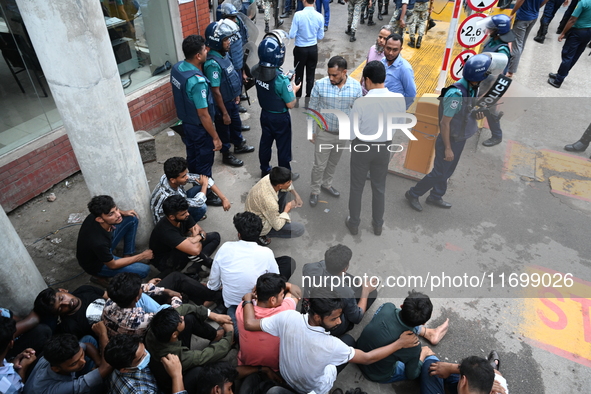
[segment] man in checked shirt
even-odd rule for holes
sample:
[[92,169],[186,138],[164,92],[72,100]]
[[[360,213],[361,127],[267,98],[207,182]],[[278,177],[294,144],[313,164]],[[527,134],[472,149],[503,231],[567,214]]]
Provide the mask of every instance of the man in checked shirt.
[[[335,170],[347,142],[346,140],[339,140],[339,126],[337,116],[333,114],[323,114],[326,121],[327,129],[316,128],[311,141],[315,146],[314,163],[311,174],[311,191],[309,202],[312,207],[316,207],[321,189],[333,197],[339,197],[340,193],[332,185]],[[355,100],[363,95],[360,83],[354,79],[347,76],[347,61],[341,56],[333,56],[328,63],[328,76],[316,81],[311,93],[311,99],[309,105],[310,109],[320,112],[323,109],[337,109],[349,115],[351,109]]]

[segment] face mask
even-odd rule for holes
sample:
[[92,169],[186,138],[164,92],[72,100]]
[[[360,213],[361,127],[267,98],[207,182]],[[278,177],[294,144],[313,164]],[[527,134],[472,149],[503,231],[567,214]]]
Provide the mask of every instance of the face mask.
[[150,361],[150,354],[146,349],[145,351],[145,355],[143,359],[141,361],[136,367],[140,371],[146,368],[148,365]]

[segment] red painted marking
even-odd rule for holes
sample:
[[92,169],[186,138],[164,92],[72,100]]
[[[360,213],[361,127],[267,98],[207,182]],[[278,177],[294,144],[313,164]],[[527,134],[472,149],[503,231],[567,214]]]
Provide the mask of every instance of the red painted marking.
[[584,340],[589,343],[591,343],[591,321],[589,312],[591,307],[591,299],[581,298],[571,294],[571,300],[577,302],[581,304],[582,312],[583,324]]
[[510,159],[512,150],[514,144],[516,144],[516,141],[512,140],[508,140],[507,143],[505,155],[503,162],[503,168],[502,177],[503,181],[508,179],[507,173],[509,172],[508,163]]
[[456,0],[454,6],[453,15],[452,13],[452,18],[457,18],[459,17],[460,9],[461,9],[460,7],[462,3],[462,1],[460,0]]
[[586,198],[581,196],[575,195],[558,190],[552,189],[551,192],[573,198],[589,202],[591,202],[591,198]]
[[540,152],[549,152],[553,154],[557,154],[561,155],[578,159],[588,164],[589,160],[583,157],[576,155],[559,151],[552,150],[548,149],[541,149]]
[[546,344],[533,339],[528,338],[524,338],[525,342],[529,343],[529,344],[552,353],[558,356],[565,358],[569,360],[587,367],[591,369],[591,359],[586,358],[572,353],[556,347],[551,345]]
[[[554,320],[546,316],[543,310],[539,309],[536,310],[537,315],[543,323],[547,326],[552,329],[558,330],[562,330],[566,328],[568,321],[567,317],[563,310],[556,304],[550,300],[546,298],[540,298],[540,302],[541,302],[557,316],[557,320]],[[553,288],[546,288],[541,291],[543,293],[551,293],[556,296],[556,300],[563,302],[565,301],[561,296],[562,294]]]
[[464,250],[460,247],[456,245],[454,245],[450,243],[446,243],[445,246],[446,249],[453,251],[462,251]]

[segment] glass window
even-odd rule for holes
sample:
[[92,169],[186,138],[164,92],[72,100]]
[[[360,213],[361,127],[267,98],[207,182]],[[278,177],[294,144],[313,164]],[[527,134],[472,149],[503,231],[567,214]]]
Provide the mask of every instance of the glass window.
[[101,5],[122,83],[126,94],[130,93],[163,76],[176,61],[176,54],[173,36],[170,12],[168,1],[148,0],[101,0]]

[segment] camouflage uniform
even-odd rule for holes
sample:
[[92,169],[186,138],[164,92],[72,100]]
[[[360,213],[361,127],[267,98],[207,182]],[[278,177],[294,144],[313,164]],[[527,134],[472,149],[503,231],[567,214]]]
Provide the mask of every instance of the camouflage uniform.
[[348,20],[347,27],[351,29],[351,32],[356,32],[357,27],[361,13],[361,9],[363,0],[348,0]]
[[370,0],[366,0],[362,2],[361,11],[361,20],[366,19],[373,19],[373,17],[375,9],[375,4],[376,0],[371,0],[372,2],[371,6],[368,6]]
[[414,7],[413,12],[413,20],[408,26],[410,38],[414,38],[416,32],[420,38],[425,34],[426,30],[426,26],[428,21],[429,15],[429,7],[430,1],[428,0],[421,1],[417,0]]
[[271,11],[272,1],[268,0],[258,0],[258,4],[261,5],[264,11],[264,21],[267,25],[269,23],[271,16]]

